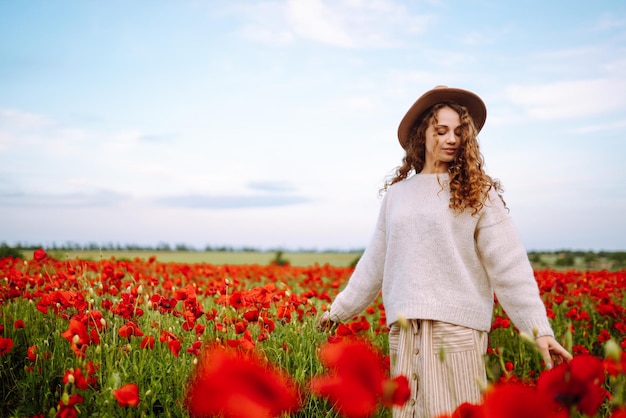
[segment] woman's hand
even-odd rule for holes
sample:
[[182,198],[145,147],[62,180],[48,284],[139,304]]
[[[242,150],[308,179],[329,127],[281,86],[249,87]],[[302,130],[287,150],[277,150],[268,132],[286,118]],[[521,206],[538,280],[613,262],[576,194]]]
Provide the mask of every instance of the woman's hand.
[[322,315],[318,322],[318,328],[323,331],[328,331],[334,327],[335,323],[335,322],[330,319],[330,313],[327,311],[322,314]]
[[569,361],[574,357],[551,336],[542,336],[535,339],[538,348],[543,358],[548,369],[552,368],[553,364],[557,364]]

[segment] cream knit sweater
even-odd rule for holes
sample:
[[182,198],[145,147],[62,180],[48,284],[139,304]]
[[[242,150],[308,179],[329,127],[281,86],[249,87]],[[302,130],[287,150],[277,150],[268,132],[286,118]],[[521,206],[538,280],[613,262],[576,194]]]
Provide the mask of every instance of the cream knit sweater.
[[418,174],[390,186],[383,199],[376,228],[371,240],[344,290],[337,296],[331,307],[330,318],[336,322],[345,322],[365,309],[382,292],[388,326],[400,318],[438,320],[479,330],[490,331],[495,293],[507,314],[520,331],[532,335],[536,329],[536,336],[553,335],[526,252],[506,208],[493,189],[485,205],[478,215],[472,216],[469,210],[459,214],[450,209],[449,175],[443,174]]

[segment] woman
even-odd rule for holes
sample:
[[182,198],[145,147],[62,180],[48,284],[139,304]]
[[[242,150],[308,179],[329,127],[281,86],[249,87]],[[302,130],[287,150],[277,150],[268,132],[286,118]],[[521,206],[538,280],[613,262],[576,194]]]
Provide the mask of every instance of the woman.
[[394,410],[394,417],[431,417],[451,412],[463,402],[478,403],[481,397],[480,386],[486,382],[484,358],[487,348],[487,334],[491,325],[494,291],[499,302],[520,331],[534,337],[547,366],[551,368],[553,356],[557,362],[570,360],[571,356],[554,338],[527,255],[502,198],[500,184],[485,173],[476,136],[486,121],[486,108],[479,96],[467,90],[438,86],[422,95],[410,108],[399,125],[398,138],[406,153],[394,176],[385,186],[386,193],[382,203],[375,232],[347,285],[320,320],[320,327],[327,328],[333,323],[347,321],[365,309],[382,290],[387,322],[390,327],[389,342],[393,374],[408,376],[411,386],[411,399],[405,406]]

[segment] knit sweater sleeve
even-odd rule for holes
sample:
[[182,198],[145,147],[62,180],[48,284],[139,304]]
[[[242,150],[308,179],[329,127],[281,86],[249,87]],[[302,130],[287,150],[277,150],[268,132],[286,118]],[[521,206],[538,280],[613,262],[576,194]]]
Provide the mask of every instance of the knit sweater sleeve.
[[388,192],[382,203],[375,230],[367,246],[346,286],[337,296],[331,306],[330,317],[334,322],[343,322],[347,321],[364,310],[374,301],[381,291],[382,286],[386,249],[386,207]]
[[481,213],[476,232],[476,245],[484,267],[495,292],[497,299],[509,317],[520,331],[532,336],[554,335],[546,314],[546,310],[540,295],[537,283],[525,249],[518,233],[502,201],[495,192],[492,193]]

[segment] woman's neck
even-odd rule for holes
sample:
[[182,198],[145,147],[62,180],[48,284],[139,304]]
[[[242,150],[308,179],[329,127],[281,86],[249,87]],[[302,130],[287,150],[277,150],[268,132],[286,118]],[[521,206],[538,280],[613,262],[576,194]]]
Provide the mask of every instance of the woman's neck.
[[441,164],[425,164],[421,171],[420,170],[420,174],[438,174],[447,173],[448,171],[448,164],[444,163],[439,163]]

